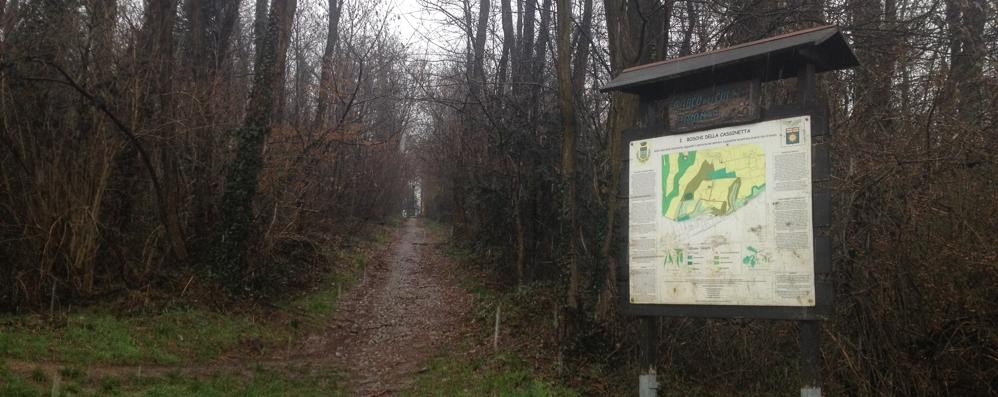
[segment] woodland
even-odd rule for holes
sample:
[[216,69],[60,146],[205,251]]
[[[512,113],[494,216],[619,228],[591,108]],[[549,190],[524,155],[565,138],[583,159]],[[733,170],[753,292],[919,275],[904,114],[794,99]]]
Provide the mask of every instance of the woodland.
[[[451,242],[469,251],[498,289],[532,288],[557,297],[536,321],[557,323],[558,356],[569,367],[588,361],[623,368],[637,358],[638,321],[619,312],[618,266],[622,132],[637,124],[637,96],[599,91],[625,68],[700,53],[815,26],[837,25],[845,34],[861,66],[818,76],[818,90],[830,122],[834,314],[822,327],[823,378],[831,395],[988,395],[998,392],[998,43],[998,9],[988,0],[418,0],[417,16],[436,30],[405,33],[391,0],[0,0],[0,312],[18,314],[125,299],[158,300],[188,288],[192,280],[228,302],[269,301],[312,285],[321,247],[368,224],[414,214],[448,225]],[[669,318],[658,322],[660,367],[678,368],[687,377],[736,386],[767,377],[775,364],[796,362],[796,327],[792,322]],[[795,95],[793,82],[763,84],[765,103],[788,103]]]

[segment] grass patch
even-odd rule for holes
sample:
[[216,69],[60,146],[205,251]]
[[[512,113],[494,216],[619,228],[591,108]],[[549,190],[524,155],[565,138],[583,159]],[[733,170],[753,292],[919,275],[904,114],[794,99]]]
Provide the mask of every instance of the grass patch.
[[[0,396],[19,397],[37,396],[43,394],[43,389],[39,387],[32,381],[23,379],[10,372],[4,363],[0,361]],[[47,381],[47,378],[42,378],[38,381],[43,382]],[[32,379],[37,378],[37,374],[32,374]]]
[[445,223],[429,218],[421,218],[421,221],[426,229],[431,233],[435,235],[442,240],[446,241],[449,237],[451,232],[451,227],[449,224]]
[[312,291],[292,300],[276,305],[294,313],[276,313],[266,310],[247,312],[220,312],[199,308],[174,308],[155,313],[119,315],[109,308],[91,307],[56,316],[52,321],[41,314],[21,315],[0,315],[0,358],[33,361],[57,362],[70,365],[126,365],[149,364],[171,365],[209,361],[227,352],[250,346],[253,354],[264,354],[271,350],[285,346],[292,340],[308,331],[308,327],[301,327],[302,313],[311,319],[326,319],[332,315],[339,294],[355,282],[372,254],[391,238],[391,228],[378,225],[352,236],[339,247],[326,247],[322,252],[331,265],[331,271],[324,276],[324,281]]
[[136,395],[153,397],[192,396],[217,397],[230,396],[339,396],[343,395],[340,377],[333,373],[320,373],[294,377],[271,371],[258,370],[248,377],[228,375],[218,375],[202,378],[174,375],[158,378],[131,378],[120,384],[102,382],[98,385],[99,395],[118,396],[131,396]]
[[368,264],[372,255],[378,250],[389,242],[392,236],[391,232],[399,222],[390,222],[391,227],[375,227],[365,233],[363,237],[352,237],[343,244],[349,249],[334,249],[327,247],[320,252],[330,263],[334,264],[334,271],[328,272],[318,286],[308,293],[279,305],[283,307],[294,307],[315,318],[326,319],[331,317],[335,309],[340,294],[356,283]]
[[0,395],[7,397],[64,396],[147,396],[151,397],[194,396],[217,397],[234,396],[345,396],[342,377],[333,371],[297,371],[293,374],[267,370],[257,369],[248,374],[215,374],[207,376],[192,376],[173,374],[161,377],[94,378],[85,376],[80,370],[70,368],[59,371],[58,379],[40,378],[22,379],[11,373],[4,367],[0,367]]
[[[489,359],[467,357],[457,354],[451,354],[437,358],[432,362],[427,371],[418,378],[412,390],[405,392],[404,396],[522,396],[546,397],[551,396],[578,396],[578,393],[570,389],[556,385],[536,377],[528,365],[515,354],[501,353]],[[461,350],[468,350],[470,346],[466,343]]]
[[335,309],[340,293],[354,284],[363,270],[368,264],[369,256],[358,251],[346,252],[335,251],[337,252],[324,252],[324,255],[333,258],[340,268],[339,270],[325,275],[321,283],[313,291],[291,301],[290,306],[297,308],[314,317],[327,318],[331,316]]
[[22,360],[47,361],[84,365],[97,364],[131,365],[138,364],[174,364],[206,361],[248,342],[263,346],[286,340],[294,332],[282,325],[260,321],[253,315],[226,314],[197,309],[175,309],[152,315],[120,317],[104,309],[93,308],[66,315],[61,321],[50,322],[37,315],[0,318],[0,356]]
[[[226,312],[190,307],[172,308],[158,312],[121,315],[109,307],[96,306],[58,315],[54,320],[40,314],[22,315],[0,315],[0,396],[200,396],[343,396],[342,377],[331,370],[312,372],[307,369],[281,372],[257,369],[250,374],[216,374],[208,376],[171,375],[160,377],[89,377],[83,369],[93,365],[178,365],[193,363],[208,363],[226,353],[237,352],[241,356],[263,356],[320,327],[333,315],[339,295],[356,282],[372,256],[391,239],[393,229],[390,224],[366,228],[334,246],[324,247],[322,253],[329,263],[328,271],[319,285],[311,291],[276,304],[277,309],[268,308]],[[15,373],[2,363],[6,359],[34,362],[57,362],[64,367],[52,374],[39,369],[24,373]]]

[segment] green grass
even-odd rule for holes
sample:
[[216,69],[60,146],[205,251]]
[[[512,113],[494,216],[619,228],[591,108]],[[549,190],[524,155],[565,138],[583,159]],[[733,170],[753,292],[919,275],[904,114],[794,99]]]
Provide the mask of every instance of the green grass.
[[[409,396],[500,396],[504,397],[523,396],[539,397],[558,396],[578,396],[576,392],[570,389],[552,384],[535,376],[529,366],[516,356],[510,353],[501,353],[490,359],[471,358],[456,354],[451,354],[437,358],[432,362],[427,371],[420,376],[412,389],[402,395]],[[467,343],[461,351],[469,349]]]
[[451,227],[449,224],[440,222],[429,218],[422,218],[421,221],[426,228],[433,234],[444,240],[448,237]]
[[[0,361],[0,396],[19,397],[35,396],[41,394],[41,389],[28,380],[20,378],[9,371],[4,363]],[[30,378],[37,379],[42,382],[48,379],[38,377],[34,372]]]
[[[301,310],[314,318],[327,319],[331,317],[334,312],[340,294],[356,283],[369,262],[370,254],[386,244],[391,238],[390,228],[378,227],[371,231],[363,237],[356,237],[346,243],[352,249],[345,250],[323,249],[322,254],[332,263],[337,264],[337,271],[326,274],[317,289],[304,295],[279,305],[285,307],[290,306]],[[398,225],[397,220],[389,224]]]
[[7,397],[62,396],[202,396],[208,397],[239,396],[344,396],[341,376],[331,371],[310,372],[306,370],[294,375],[267,370],[257,369],[246,375],[214,374],[203,376],[190,376],[173,373],[162,377],[136,377],[118,378],[110,377],[96,378],[86,376],[81,370],[69,368],[61,370],[56,380],[43,374],[26,379],[19,378],[0,366],[0,395]]
[[299,377],[292,377],[272,371],[257,370],[249,377],[226,375],[217,375],[205,378],[198,378],[175,375],[171,375],[164,378],[133,378],[123,385],[115,385],[101,388],[100,395],[137,395],[154,397],[189,396],[261,396],[336,396],[343,395],[339,377],[334,373],[315,374]]
[[[248,380],[240,376],[218,375],[204,378],[176,376],[158,378],[88,379],[81,368],[91,365],[128,365],[151,364],[177,365],[195,362],[206,362],[251,341],[262,350],[257,355],[286,345],[288,338],[303,332],[282,324],[259,321],[255,318],[233,314],[222,314],[199,310],[175,310],[156,315],[120,319],[106,313],[74,313],[59,327],[48,327],[43,320],[33,317],[7,320],[0,335],[0,352],[3,357],[29,361],[54,361],[67,366],[60,371],[59,382],[60,395],[225,396],[280,396],[284,395],[319,396],[336,395],[339,386],[330,380],[336,376],[290,377],[271,372],[258,371]],[[0,396],[27,396],[50,395],[53,379],[43,371],[37,369],[29,374],[15,374],[0,366]]]
[[[368,265],[369,257],[360,251],[336,252],[324,253],[340,264],[341,270],[327,275],[315,291],[308,293],[291,301],[289,305],[295,307],[316,318],[329,318],[334,311],[340,294],[354,284],[363,270]],[[382,244],[376,242],[372,244]]]
[[[160,312],[120,315],[109,308],[97,306],[56,315],[55,320],[41,314],[19,315],[0,315],[0,396],[26,396],[51,395],[53,384],[58,383],[59,395],[222,396],[340,396],[339,376],[331,372],[305,375],[256,370],[249,376],[220,374],[200,377],[173,375],[164,377],[88,378],[82,368],[95,365],[116,366],[206,364],[228,352],[237,352],[242,356],[265,356],[272,351],[284,348],[310,331],[321,328],[333,314],[340,294],[354,284],[367,265],[369,256],[388,242],[392,235],[390,226],[372,227],[350,238],[338,248],[326,247],[322,253],[333,266],[320,285],[312,291],[276,304],[277,312],[262,310],[251,312],[220,312],[194,307],[168,309]],[[51,377],[40,369],[27,373],[13,373],[3,363],[9,359],[31,362],[49,362],[64,366],[57,376]]]
[[52,361],[61,363],[86,365],[95,364],[125,365],[144,364],[175,364],[210,360],[245,343],[264,346],[287,340],[294,332],[283,325],[261,321],[251,315],[226,314],[197,309],[176,309],[153,315],[117,316],[104,309],[95,308],[71,313],[58,323],[50,323],[38,315],[0,318],[0,357],[30,361]]
[[[59,315],[52,322],[42,315],[0,316],[0,357],[28,361],[45,361],[76,365],[104,364],[109,365],[159,364],[164,365],[209,361],[225,353],[251,344],[259,355],[287,343],[307,331],[299,326],[302,322],[295,318],[290,321],[273,320],[265,313],[225,313],[196,308],[175,308],[152,314],[118,315],[106,308],[94,307]],[[297,309],[313,320],[324,320],[332,315],[339,294],[353,284],[367,264],[369,255],[390,238],[390,228],[379,227],[354,237],[341,249],[325,248],[323,254],[337,270],[324,276],[324,281],[315,290],[276,306]]]

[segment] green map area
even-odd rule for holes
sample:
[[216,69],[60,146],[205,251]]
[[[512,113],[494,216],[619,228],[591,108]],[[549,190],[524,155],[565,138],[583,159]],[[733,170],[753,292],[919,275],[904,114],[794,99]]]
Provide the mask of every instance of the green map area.
[[681,153],[662,155],[662,216],[680,222],[693,219],[703,215],[724,216],[731,214],[762,193],[765,189],[765,153],[759,145],[753,144],[736,145]]

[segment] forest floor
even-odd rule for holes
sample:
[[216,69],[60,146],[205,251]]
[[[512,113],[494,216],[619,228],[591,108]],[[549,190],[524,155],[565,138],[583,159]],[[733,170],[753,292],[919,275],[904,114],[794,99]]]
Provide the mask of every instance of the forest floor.
[[533,366],[516,353],[491,350],[489,315],[495,296],[482,293],[475,275],[459,268],[449,251],[441,228],[419,219],[407,219],[395,229],[383,228],[371,238],[335,255],[341,263],[323,286],[308,294],[264,309],[223,313],[190,308],[123,316],[100,308],[78,309],[55,319],[41,315],[0,317],[0,395],[201,395],[205,396],[334,395],[574,395],[571,391],[535,378]]

